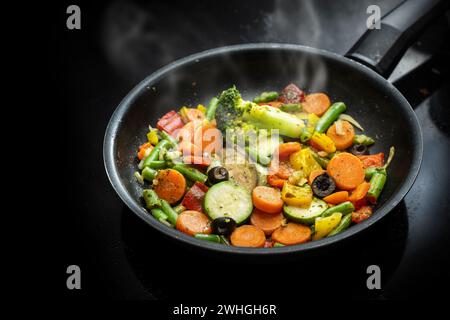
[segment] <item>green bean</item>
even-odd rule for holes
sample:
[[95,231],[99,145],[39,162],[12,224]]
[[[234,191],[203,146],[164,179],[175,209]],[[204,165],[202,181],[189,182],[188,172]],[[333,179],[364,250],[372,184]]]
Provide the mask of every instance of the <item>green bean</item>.
[[275,242],[273,246],[274,247],[284,247],[285,245],[281,243],[277,242]]
[[365,178],[366,180],[370,180],[375,173],[380,173],[386,175],[386,169],[382,167],[369,167],[365,169]]
[[321,217],[326,217],[331,215],[334,213],[339,212],[343,214],[344,215],[353,212],[355,209],[354,205],[351,202],[347,201],[340,204],[327,209],[321,214]]
[[313,134],[311,131],[309,131],[307,127],[303,127],[301,130],[300,138],[301,142],[305,143],[306,142],[310,140]]
[[142,177],[146,180],[150,182],[154,181],[153,180],[156,176],[157,175],[157,171],[149,167],[145,167],[142,171]]
[[170,224],[175,225],[178,218],[178,214],[165,199],[160,199],[159,204],[161,209],[167,216],[167,220]]
[[259,96],[254,98],[253,101],[255,103],[264,103],[276,100],[276,98],[277,100],[279,95],[277,92],[273,91],[269,92],[262,92]]
[[208,121],[212,121],[215,117],[215,113],[218,105],[218,101],[220,101],[215,97],[213,97],[210,101],[210,102],[206,111],[206,112],[205,116]]
[[302,105],[298,103],[296,104],[283,104],[280,106],[280,110],[287,112],[293,112],[300,111],[302,109]]
[[219,235],[220,241],[221,243],[225,245],[230,245],[229,241],[228,240],[225,236],[221,235],[220,237]]
[[313,157],[320,166],[324,169],[326,169],[330,160],[326,158],[322,157],[319,156],[316,152],[312,151],[312,155]]
[[184,211],[186,210],[186,206],[185,208],[182,204],[180,204],[178,205],[173,208],[176,213],[179,214]]
[[161,220],[167,221],[168,216],[160,209],[158,208],[153,208],[152,210],[151,208],[151,213],[154,218],[159,221],[163,221]]
[[342,102],[336,102],[331,106],[319,120],[316,125],[315,130],[316,131],[320,133],[322,133],[326,131],[331,125],[339,116],[342,113],[346,110],[346,105]]
[[193,236],[196,238],[202,240],[218,243],[220,243],[220,237],[218,235],[212,234],[202,234],[198,233]]
[[167,140],[161,140],[152,150],[148,156],[145,160],[143,164],[143,167],[147,167],[150,163],[158,159],[159,158],[159,154],[161,150],[167,148],[171,143]]
[[134,174],[134,175],[138,182],[142,185],[144,184],[144,180],[141,174],[137,171]]
[[352,219],[352,217],[351,213],[347,213],[349,214],[344,215],[341,220],[337,227],[336,227],[326,236],[329,237],[335,235],[343,231],[349,227],[351,223]]
[[172,136],[163,130],[160,130],[160,135],[163,140],[169,141],[172,147],[176,146],[178,143],[178,141]]
[[367,198],[373,205],[377,202],[379,196],[383,189],[387,179],[387,175],[380,173],[375,173],[370,180],[370,185],[369,189],[367,193]]
[[[164,160],[168,162],[172,162],[176,160],[181,159],[182,153],[181,151],[167,151],[164,155]],[[167,163],[166,164],[167,166]]]
[[372,138],[362,134],[358,135],[355,135],[354,138],[354,144],[358,144],[367,146],[371,145],[375,143],[375,140]]
[[393,146],[391,147],[390,148],[388,159],[386,163],[383,167],[386,169],[387,169],[387,168],[390,164],[395,154],[395,147]]
[[176,164],[171,168],[179,172],[188,179],[194,181],[198,181],[204,183],[205,183],[207,179],[207,176],[201,172],[184,164]]
[[336,152],[330,153],[328,154],[327,158],[331,160],[332,158],[342,152],[338,151],[334,151]]
[[147,209],[151,209],[158,205],[159,205],[159,198],[155,191],[152,189],[144,189],[142,195],[146,204]]
[[165,161],[157,160],[156,160],[148,163],[145,167],[146,168],[158,169],[162,169],[166,167],[167,165]]

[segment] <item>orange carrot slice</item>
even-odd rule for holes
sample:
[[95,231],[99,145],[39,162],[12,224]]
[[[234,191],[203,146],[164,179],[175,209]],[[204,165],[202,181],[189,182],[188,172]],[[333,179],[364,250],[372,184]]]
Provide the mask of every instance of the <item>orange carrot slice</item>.
[[309,113],[313,113],[317,115],[318,116],[322,116],[327,110],[330,106],[331,102],[329,98],[326,94],[322,93],[311,93],[313,94],[306,95],[305,100],[302,104],[303,110]]
[[336,130],[336,123],[333,124],[327,131],[326,135],[333,141],[335,145],[337,150],[344,150],[352,146],[354,140],[355,134],[353,126],[347,121],[339,120],[342,125],[342,132],[341,136]]
[[311,172],[308,180],[309,184],[313,184],[312,183],[316,177],[326,172],[325,170],[321,169],[316,169]]
[[250,247],[264,247],[266,239],[264,232],[260,229],[252,225],[242,225],[234,230],[230,237],[231,243],[233,246]]
[[186,181],[183,175],[177,171],[172,169],[165,169],[159,171],[155,179],[154,185],[154,189],[160,198],[165,200],[171,204],[178,202],[183,196],[185,192],[186,188]]
[[344,202],[348,201],[349,196],[348,191],[338,191],[328,196],[323,198],[324,201],[330,204],[336,205]]
[[343,190],[351,190],[356,188],[360,184],[364,181],[365,174],[363,166],[361,161],[355,156],[347,152],[343,152],[333,157],[330,161],[327,167],[327,171],[330,176],[335,180],[337,187]]
[[258,209],[254,209],[250,218],[251,224],[257,227],[262,230],[266,235],[270,235],[277,229],[282,225],[284,215],[280,212],[277,214],[269,214]]
[[273,241],[281,243],[285,245],[291,245],[303,243],[309,241],[311,238],[311,229],[307,226],[291,222],[284,226],[280,227],[272,233],[272,239]]
[[188,211],[184,211],[178,216],[176,224],[176,229],[182,232],[190,235],[194,235],[198,233],[206,234],[210,234],[211,232],[210,220],[206,215],[198,211],[190,210],[186,210]]
[[260,210],[269,213],[280,213],[283,205],[283,202],[281,198],[281,192],[277,189],[265,186],[258,186],[252,190],[252,198],[254,206]]
[[287,158],[293,153],[301,150],[301,144],[298,142],[288,142],[279,145],[277,150],[279,159],[282,160],[286,159]]

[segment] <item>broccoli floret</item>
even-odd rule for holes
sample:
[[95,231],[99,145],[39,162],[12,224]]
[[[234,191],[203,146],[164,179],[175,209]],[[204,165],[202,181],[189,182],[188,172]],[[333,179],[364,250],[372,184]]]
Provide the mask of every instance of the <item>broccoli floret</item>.
[[293,115],[269,106],[260,106],[250,101],[243,101],[240,93],[235,86],[234,86],[222,92],[218,98],[218,103],[215,116],[218,129],[225,133],[226,130],[234,130],[240,134],[248,132],[249,130],[268,129],[277,129],[281,135],[283,135],[294,138],[299,138],[304,122]]
[[223,91],[218,98],[218,105],[216,111],[215,117],[217,122],[217,128],[223,132],[228,129],[234,129],[242,127],[242,117],[244,110],[244,105],[243,100],[240,93],[235,86]]

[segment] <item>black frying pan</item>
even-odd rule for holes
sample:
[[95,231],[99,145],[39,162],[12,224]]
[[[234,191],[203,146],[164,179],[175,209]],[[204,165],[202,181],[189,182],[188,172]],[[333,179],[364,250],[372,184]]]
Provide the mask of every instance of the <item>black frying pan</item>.
[[[416,115],[408,102],[394,86],[384,78],[392,69],[417,32],[438,12],[442,10],[442,2],[432,0],[424,1],[413,0],[404,3],[382,19],[381,30],[368,31],[348,53],[348,58],[322,50],[297,45],[283,44],[252,44],[224,47],[199,53],[174,62],[157,71],[145,79],[126,96],[113,114],[106,131],[104,142],[104,158],[106,170],[112,185],[120,197],[130,209],[153,228],[187,245],[213,252],[249,256],[270,256],[289,255],[321,248],[350,237],[365,230],[389,213],[404,197],[411,187],[419,171],[423,152],[421,131]],[[322,91],[327,93],[333,101],[344,101],[348,107],[348,113],[360,122],[368,134],[375,137],[377,142],[371,152],[388,152],[390,146],[396,146],[396,155],[389,169],[388,180],[374,215],[367,220],[335,236],[299,245],[276,248],[246,248],[226,246],[196,239],[164,225],[155,220],[144,208],[141,198],[142,187],[137,183],[133,175],[137,168],[135,157],[137,148],[145,140],[148,124],[155,124],[158,118],[170,110],[183,105],[193,105],[205,103],[220,92],[234,84],[240,89],[244,98],[251,98],[261,92],[282,88],[292,82],[308,92]]]

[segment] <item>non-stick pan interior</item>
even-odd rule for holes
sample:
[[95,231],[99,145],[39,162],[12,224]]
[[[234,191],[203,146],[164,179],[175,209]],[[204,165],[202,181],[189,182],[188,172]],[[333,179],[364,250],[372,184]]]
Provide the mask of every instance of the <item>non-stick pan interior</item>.
[[364,133],[375,138],[376,142],[370,153],[384,152],[387,156],[390,146],[395,146],[396,150],[395,158],[389,169],[388,181],[377,207],[389,206],[398,200],[392,201],[402,187],[411,170],[417,171],[418,162],[417,157],[421,150],[421,136],[413,113],[405,99],[386,81],[361,65],[336,55],[322,51],[298,46],[286,47],[258,47],[229,50],[225,49],[186,59],[167,67],[146,79],[124,100],[112,120],[118,123],[112,125],[114,133],[104,139],[111,139],[115,169],[122,185],[135,204],[141,206],[141,188],[132,175],[137,169],[136,151],[139,145],[145,142],[149,124],[156,125],[157,119],[170,110],[176,110],[183,105],[192,106],[208,103],[211,98],[232,85],[236,85],[245,99],[251,99],[262,91],[280,90],[289,83],[294,83],[307,92],[326,92],[333,102],[342,101],[347,105],[347,113],[354,117],[365,129]]

